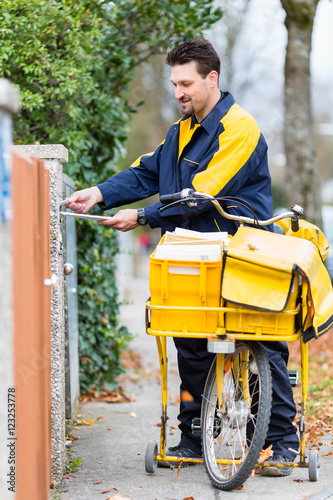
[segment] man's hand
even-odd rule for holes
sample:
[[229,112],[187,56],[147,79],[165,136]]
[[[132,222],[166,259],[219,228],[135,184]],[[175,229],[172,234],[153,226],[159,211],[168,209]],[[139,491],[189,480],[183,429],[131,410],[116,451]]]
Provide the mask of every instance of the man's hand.
[[126,210],[121,210],[114,216],[110,219],[104,221],[100,221],[99,224],[107,226],[123,232],[126,232],[135,228],[139,226],[137,219],[137,210],[133,209],[124,209]]
[[66,204],[66,207],[77,213],[81,213],[85,214],[97,203],[104,202],[103,197],[101,192],[97,186],[94,186],[90,188],[77,191],[70,195]]

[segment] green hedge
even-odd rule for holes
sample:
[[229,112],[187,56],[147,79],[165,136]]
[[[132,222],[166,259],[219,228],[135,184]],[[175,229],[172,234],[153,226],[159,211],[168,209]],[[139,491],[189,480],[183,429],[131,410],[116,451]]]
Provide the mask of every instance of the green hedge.
[[[0,12],[0,75],[13,81],[21,94],[21,112],[14,118],[14,139],[16,144],[64,144],[69,150],[70,163],[66,167],[66,173],[75,180],[77,188],[86,187],[102,181],[115,173],[118,160],[125,152],[128,121],[135,108],[128,103],[128,87],[134,76],[135,67],[148,60],[151,55],[163,52],[174,43],[198,35],[221,17],[221,10],[213,8],[213,0],[194,0],[190,2],[182,0],[79,0],[2,0]],[[117,323],[118,299],[114,275],[114,257],[117,251],[116,239],[113,232],[85,222],[78,222],[79,344],[81,390],[86,391],[88,387],[99,387],[108,381],[112,381],[121,369],[119,354],[130,338],[130,334]]]
[[80,243],[78,247],[78,257],[79,323],[80,331],[79,342],[80,364],[80,384],[82,393],[92,386],[98,389],[113,381],[116,376],[121,372],[120,354],[132,337],[126,328],[118,325],[118,294],[115,281],[115,256],[118,248],[114,231],[105,228],[89,221],[78,220],[78,236]]

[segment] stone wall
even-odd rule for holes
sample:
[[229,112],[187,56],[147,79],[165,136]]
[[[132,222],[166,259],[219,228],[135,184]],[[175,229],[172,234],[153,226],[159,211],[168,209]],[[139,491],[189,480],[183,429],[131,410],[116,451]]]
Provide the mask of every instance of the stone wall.
[[51,277],[53,281],[51,295],[51,445],[52,449],[51,460],[51,482],[57,484],[61,481],[65,465],[66,456],[65,445],[65,437],[66,433],[65,426],[65,321],[64,266],[63,237],[60,227],[59,212],[59,202],[63,197],[63,185],[62,181],[63,171],[62,165],[68,161],[68,150],[62,145],[30,145],[26,146],[14,146],[28,155],[44,159],[45,166],[50,172],[50,227],[51,249]]

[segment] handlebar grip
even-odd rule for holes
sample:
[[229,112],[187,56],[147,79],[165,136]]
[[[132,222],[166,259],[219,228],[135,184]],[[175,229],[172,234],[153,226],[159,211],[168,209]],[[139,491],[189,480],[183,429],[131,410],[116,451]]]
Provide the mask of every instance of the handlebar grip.
[[176,192],[178,193],[169,194],[160,196],[160,201],[162,204],[166,204],[171,203],[178,200],[182,199],[182,192]]

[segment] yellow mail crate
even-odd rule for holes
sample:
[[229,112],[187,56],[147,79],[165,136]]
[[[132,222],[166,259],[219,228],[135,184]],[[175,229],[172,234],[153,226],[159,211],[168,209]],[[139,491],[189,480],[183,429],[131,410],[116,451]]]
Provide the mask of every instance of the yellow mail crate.
[[[219,256],[209,245],[205,246],[204,255],[200,255],[199,244],[195,252],[189,247],[179,248],[180,253],[179,258],[175,258],[178,250],[168,253],[169,248],[165,248],[163,253],[154,251],[150,258],[150,281],[151,305],[187,307],[219,307],[220,301],[221,267],[222,267],[221,258],[215,259]],[[171,331],[189,333],[214,333],[218,325],[219,312],[195,311],[182,310],[178,311],[159,310],[151,310],[151,328],[154,330]],[[159,254],[168,258],[157,258]]]
[[[237,305],[226,302],[225,306],[234,308],[237,312],[227,312],[225,315],[225,324],[227,332],[255,333],[264,335],[270,335],[289,336],[293,334],[295,330],[295,312],[297,308],[297,304],[296,302],[298,290],[295,284],[294,288],[290,295],[287,305],[283,312],[278,313],[274,312],[261,311],[247,308],[244,306]],[[298,283],[298,276],[296,276],[296,280]]]

